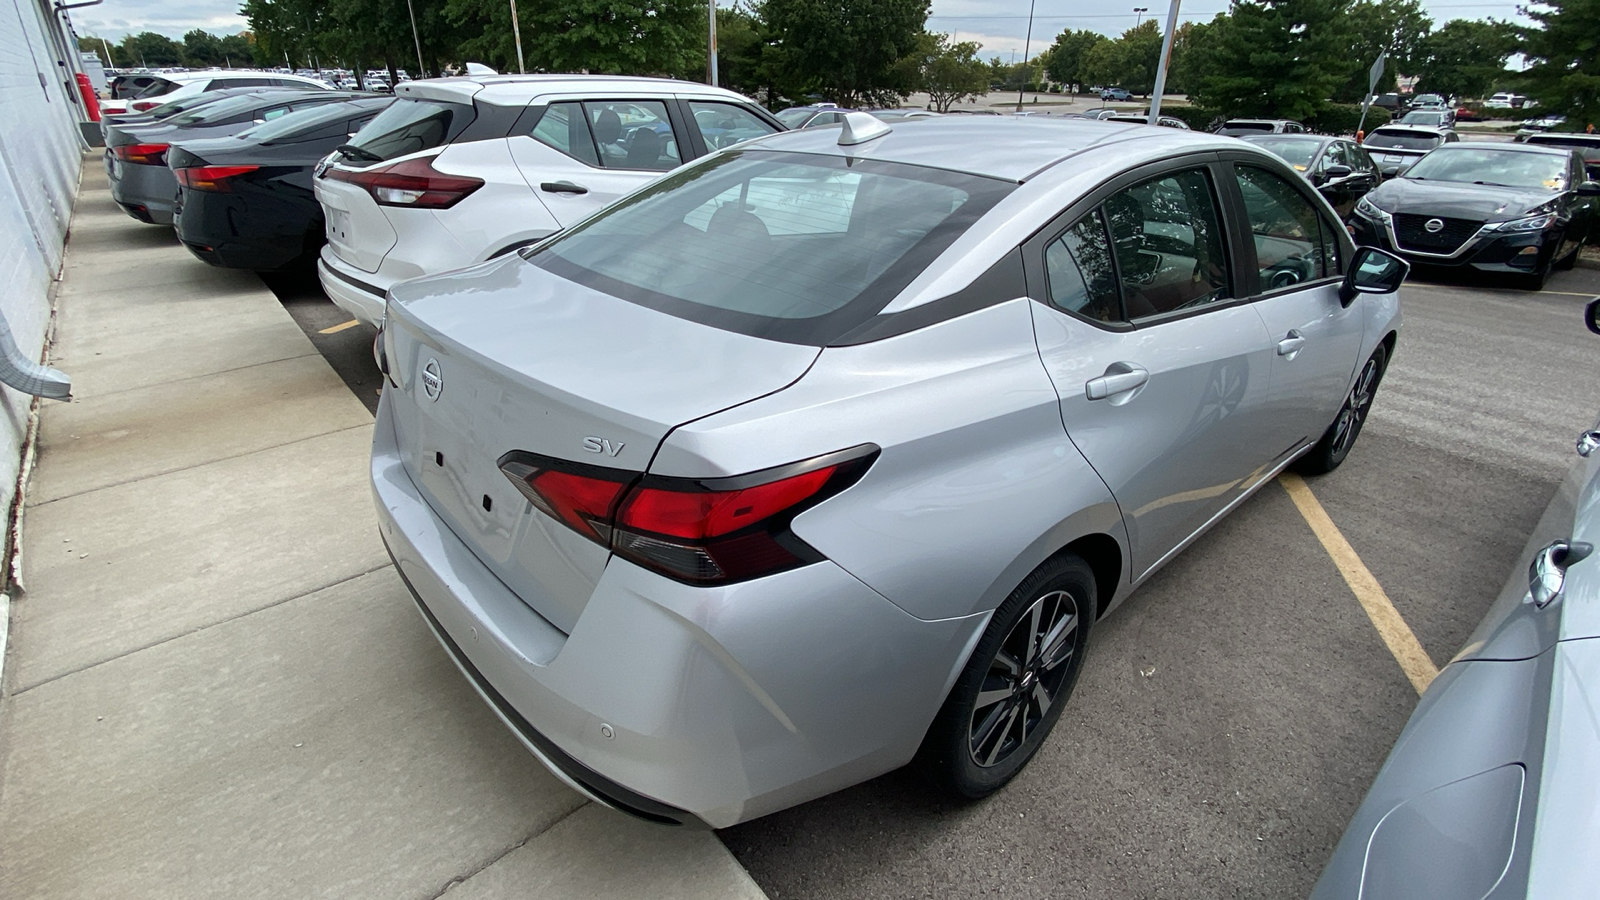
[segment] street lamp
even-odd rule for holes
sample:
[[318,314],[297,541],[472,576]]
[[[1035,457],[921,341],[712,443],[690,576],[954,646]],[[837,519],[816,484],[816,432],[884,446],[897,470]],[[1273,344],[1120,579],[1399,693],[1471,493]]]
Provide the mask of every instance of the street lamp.
[[[1031,32],[1033,21],[1035,5],[1035,0],[1030,0],[1030,6],[1024,52],[1024,65],[1028,66],[1029,54],[1031,47]],[[1025,79],[1019,87],[1017,109],[1018,114],[1023,111],[1023,93],[1027,83]],[[1029,66],[1029,75],[1031,75],[1031,66]]]
[[1136,14],[1136,29],[1141,24],[1143,13],[1148,12],[1150,8],[1144,7],[1134,7],[1133,10]]

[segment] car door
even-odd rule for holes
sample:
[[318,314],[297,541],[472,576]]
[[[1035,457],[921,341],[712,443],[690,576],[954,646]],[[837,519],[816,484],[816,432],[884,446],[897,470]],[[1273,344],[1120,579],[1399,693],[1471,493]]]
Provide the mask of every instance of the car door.
[[670,98],[589,98],[553,98],[536,117],[524,116],[508,141],[516,167],[563,229],[634,190],[680,164],[691,147],[684,126],[675,121],[675,107]]
[[1264,323],[1273,345],[1268,419],[1276,446],[1292,449],[1318,438],[1333,420],[1352,378],[1364,340],[1364,321],[1359,304],[1343,305],[1338,294],[1342,273],[1338,220],[1331,217],[1297,181],[1262,166],[1236,161],[1229,187],[1238,191],[1237,220],[1246,234],[1244,282],[1255,281],[1253,305]]
[[1134,577],[1148,573],[1267,473],[1278,450],[1263,440],[1272,350],[1262,321],[1249,305],[1235,300],[1234,275],[1215,190],[1216,171],[1207,160],[1145,168],[1120,178],[1067,211],[1026,245],[1029,284],[1040,356],[1059,395],[1063,421],[1068,434],[1116,497],[1127,525]]

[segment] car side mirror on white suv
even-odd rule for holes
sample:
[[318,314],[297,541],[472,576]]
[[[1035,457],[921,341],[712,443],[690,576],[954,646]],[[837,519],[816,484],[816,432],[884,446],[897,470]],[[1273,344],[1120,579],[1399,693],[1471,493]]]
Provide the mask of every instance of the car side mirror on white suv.
[[1398,256],[1374,247],[1359,247],[1356,252],[1339,291],[1341,303],[1347,308],[1360,293],[1391,293],[1399,289],[1409,272],[1409,264]]

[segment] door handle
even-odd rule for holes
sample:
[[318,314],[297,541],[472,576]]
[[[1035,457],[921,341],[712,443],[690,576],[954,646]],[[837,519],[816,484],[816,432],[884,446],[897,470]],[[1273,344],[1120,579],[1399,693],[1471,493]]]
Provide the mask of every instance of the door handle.
[[1085,397],[1091,401],[1105,399],[1114,395],[1130,392],[1146,384],[1149,379],[1149,372],[1144,368],[1128,363],[1117,362],[1111,365],[1103,376],[1085,382]]
[[1291,358],[1305,345],[1306,339],[1296,330],[1291,330],[1286,337],[1277,343],[1277,351],[1278,355]]
[[554,193],[565,193],[579,195],[585,194],[588,192],[587,188],[568,181],[563,180],[555,182],[543,182],[540,186],[543,191]]

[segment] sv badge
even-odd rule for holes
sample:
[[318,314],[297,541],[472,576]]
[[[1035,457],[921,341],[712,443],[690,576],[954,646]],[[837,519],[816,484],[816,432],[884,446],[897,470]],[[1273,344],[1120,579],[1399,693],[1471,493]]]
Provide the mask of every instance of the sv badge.
[[602,453],[615,458],[625,446],[625,442],[618,442],[614,444],[608,439],[604,439],[592,436],[585,436],[582,441],[583,450],[594,453]]

